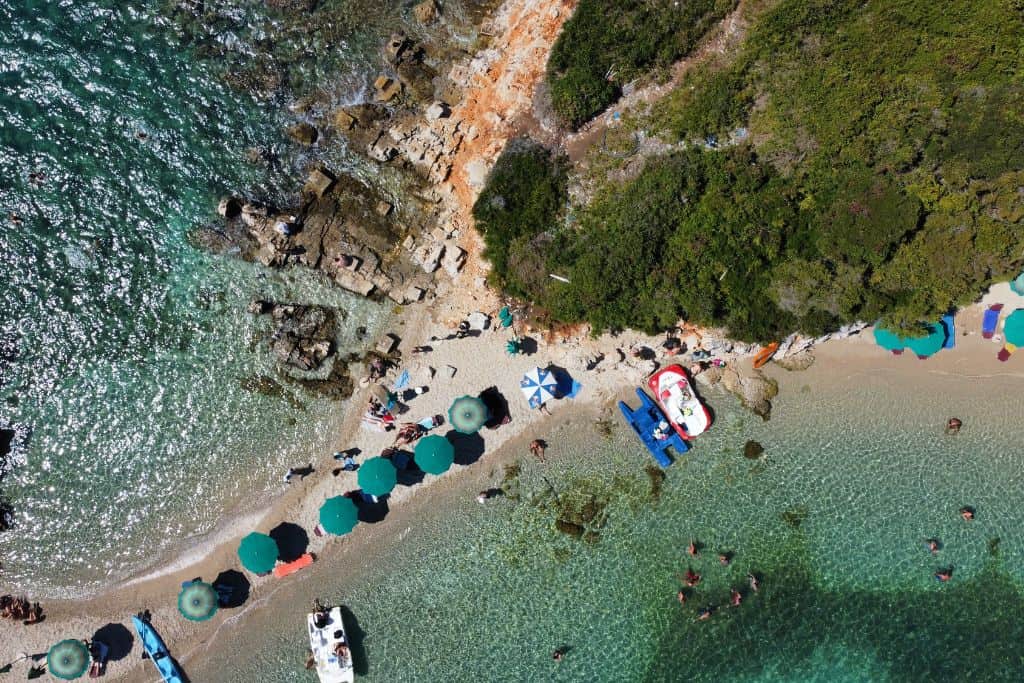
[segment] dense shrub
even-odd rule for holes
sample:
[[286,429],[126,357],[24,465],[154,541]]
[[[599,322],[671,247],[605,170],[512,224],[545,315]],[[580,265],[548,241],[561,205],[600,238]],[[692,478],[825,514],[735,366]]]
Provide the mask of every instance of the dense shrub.
[[757,162],[748,149],[734,148],[719,154],[690,149],[649,164],[638,178],[598,199],[582,213],[578,233],[564,235],[556,256],[570,274],[570,284],[551,286],[546,304],[557,317],[569,320],[586,319],[599,329],[639,328],[652,332],[670,327],[682,316],[702,324],[725,324],[736,337],[755,339],[770,338],[796,323],[794,317],[777,308],[768,294],[771,264],[781,257],[787,237],[801,221],[795,202],[787,194],[782,178]]
[[783,0],[752,24],[742,51],[688,76],[689,80],[658,105],[652,125],[672,132],[679,140],[699,140],[710,133],[724,138],[740,126],[748,128],[761,160],[771,164],[785,176],[807,222],[787,239],[787,261],[774,265],[770,292],[777,304],[810,327],[812,318],[839,320],[885,318],[897,326],[935,316],[953,305],[973,299],[991,279],[1018,272],[1022,265],[1024,199],[1017,189],[1024,163],[1024,57],[1018,37],[1024,33],[1024,19],[1015,0],[933,2],[922,0]]
[[566,200],[566,177],[564,162],[545,148],[521,137],[510,142],[495,164],[473,208],[473,213],[478,228],[482,231],[486,247],[485,254],[493,264],[492,277],[496,284],[515,296],[534,298],[541,296],[546,282],[545,250],[543,246],[549,239],[544,234],[553,229]]
[[619,97],[621,85],[649,68],[668,65],[689,53],[701,37],[719,20],[735,7],[737,0],[581,0],[575,12],[565,24],[552,50],[547,68],[554,109],[566,123],[575,129],[604,110]]

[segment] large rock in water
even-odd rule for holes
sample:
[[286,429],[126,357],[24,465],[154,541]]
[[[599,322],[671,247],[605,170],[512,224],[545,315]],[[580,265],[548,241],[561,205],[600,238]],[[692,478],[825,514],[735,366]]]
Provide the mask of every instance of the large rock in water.
[[[283,365],[303,371],[312,371],[320,368],[326,358],[334,353],[334,342],[336,335],[336,316],[333,310],[324,306],[307,305],[275,304],[268,310],[275,323],[275,328],[270,339],[270,345],[272,350]],[[261,306],[261,310],[266,310],[266,306]]]

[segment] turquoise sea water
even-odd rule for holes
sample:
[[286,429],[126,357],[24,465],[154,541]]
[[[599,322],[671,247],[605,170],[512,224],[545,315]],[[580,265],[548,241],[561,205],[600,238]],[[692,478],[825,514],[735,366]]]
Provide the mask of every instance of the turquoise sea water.
[[[245,509],[277,485],[283,469],[325,448],[339,407],[293,389],[293,401],[243,391],[244,378],[274,372],[269,357],[254,341],[264,325],[244,311],[251,297],[262,296],[336,306],[347,314],[339,340],[342,350],[353,349],[356,326],[375,327],[382,309],[339,292],[314,277],[293,272],[278,274],[192,248],[185,235],[211,217],[219,195],[234,191],[282,201],[295,186],[308,153],[287,144],[282,136],[290,90],[283,87],[259,100],[229,85],[228,69],[243,71],[262,57],[277,25],[262,3],[206,3],[204,18],[187,22],[171,9],[203,7],[202,3],[0,1],[0,292],[0,422],[32,430],[26,446],[17,448],[1,488],[16,512],[16,530],[0,535],[4,587],[44,596],[80,594],[149,564],[170,547],[212,527],[226,510]],[[272,64],[299,93],[317,78],[337,102],[357,95],[387,20],[397,3],[386,3],[376,15],[338,27],[344,38],[325,45],[313,28],[303,33],[320,52],[304,56],[294,31],[272,46],[299,54]],[[254,165],[249,159],[254,148],[274,163]],[[333,163],[342,164],[344,148],[331,150]]]
[[[952,377],[924,377],[913,384],[882,371],[818,380],[786,375],[772,421],[765,423],[738,409],[728,396],[709,393],[718,421],[689,457],[672,467],[657,496],[642,468],[648,462],[621,424],[609,441],[577,426],[552,433],[549,465],[524,460],[518,499],[480,507],[470,491],[432,498],[401,528],[381,535],[379,554],[366,564],[344,559],[343,543],[313,573],[278,588],[268,601],[222,629],[189,671],[198,681],[313,681],[304,669],[303,617],[313,596],[345,603],[352,612],[359,667],[366,681],[1016,681],[1022,679],[1024,543],[1020,469],[1020,378],[989,380],[987,394],[949,391]],[[608,520],[593,543],[572,539],[554,529],[556,500],[580,510],[591,500],[603,506]],[[683,608],[675,596],[688,565],[704,576]],[[944,437],[940,426],[950,413],[961,416],[968,428],[957,438]],[[763,460],[745,460],[742,445],[754,438],[766,447]],[[966,524],[956,513],[963,504],[976,507],[977,520]],[[689,559],[685,550],[691,538],[705,545],[701,558]],[[750,594],[745,577],[750,570],[761,576],[761,591]],[[746,594],[740,608],[727,607],[731,586]],[[698,606],[718,608],[709,622],[695,621]],[[553,663],[550,652],[561,644],[571,648],[563,662]],[[938,537],[944,548],[932,557],[922,541]],[[951,565],[954,579],[943,585],[932,574]],[[736,553],[728,568],[716,561],[721,550]]]

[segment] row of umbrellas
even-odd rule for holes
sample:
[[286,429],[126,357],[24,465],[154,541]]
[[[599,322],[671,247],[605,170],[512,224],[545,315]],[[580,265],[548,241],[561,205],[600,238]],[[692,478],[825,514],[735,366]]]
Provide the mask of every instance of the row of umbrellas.
[[[942,323],[931,323],[926,326],[925,335],[914,337],[903,337],[889,330],[876,326],[874,330],[874,336],[876,341],[881,347],[891,351],[899,352],[907,348],[920,357],[927,358],[940,350],[946,342],[946,329]],[[1011,352],[1018,347],[1024,346],[1024,309],[1017,309],[1008,315],[1003,324],[1003,330],[1004,340],[1007,346],[1007,350]]]
[[[88,670],[91,660],[89,649],[82,640],[65,639],[51,647],[47,655],[47,670],[56,677],[67,681],[79,678]],[[219,596],[214,586],[201,580],[184,584],[178,598],[178,611],[188,620],[199,622],[212,618],[218,610]],[[275,540],[267,534],[253,532],[243,538],[238,549],[239,560],[247,570],[259,574],[272,571],[280,556],[280,550]],[[436,475],[446,472],[454,464],[455,450],[451,441],[441,435],[428,435],[418,441],[414,450],[414,461],[423,472]],[[334,496],[323,503],[319,511],[319,523],[325,532],[342,536],[352,531],[358,523],[358,507],[349,497]],[[387,495],[397,484],[397,471],[390,459],[375,457],[363,462],[358,471],[358,484],[363,491],[374,496]],[[480,398],[466,395],[455,400],[448,411],[449,422],[455,431],[468,435],[477,433],[491,417],[485,404]],[[535,368],[523,377],[520,386],[531,408],[536,408],[555,397],[556,378],[549,370]],[[381,399],[392,403],[394,397],[389,393]]]

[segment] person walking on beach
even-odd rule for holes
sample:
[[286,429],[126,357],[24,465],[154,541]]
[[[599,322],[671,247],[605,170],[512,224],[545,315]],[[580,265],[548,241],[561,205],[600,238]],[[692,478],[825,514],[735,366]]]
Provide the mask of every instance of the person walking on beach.
[[536,439],[530,443],[529,448],[530,452],[542,462],[545,462],[546,443],[542,440]]

